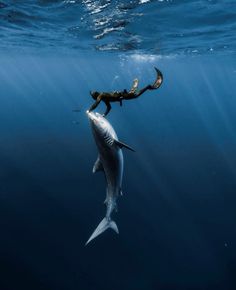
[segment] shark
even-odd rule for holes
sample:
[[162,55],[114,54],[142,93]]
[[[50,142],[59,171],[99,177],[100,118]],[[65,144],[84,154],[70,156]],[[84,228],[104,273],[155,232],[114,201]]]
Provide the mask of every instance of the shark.
[[88,240],[85,245],[86,245],[109,228],[113,230],[119,235],[119,231],[115,221],[112,220],[111,215],[113,211],[117,208],[117,201],[118,197],[122,195],[122,188],[121,190],[122,183],[124,163],[122,148],[125,148],[134,151],[131,147],[124,143],[118,140],[117,134],[112,126],[106,118],[102,114],[87,111],[87,113],[90,123],[93,135],[98,151],[98,157],[93,167],[93,174],[100,171],[104,172],[106,181],[106,198],[104,203],[106,204],[106,214],[105,216],[94,231]]

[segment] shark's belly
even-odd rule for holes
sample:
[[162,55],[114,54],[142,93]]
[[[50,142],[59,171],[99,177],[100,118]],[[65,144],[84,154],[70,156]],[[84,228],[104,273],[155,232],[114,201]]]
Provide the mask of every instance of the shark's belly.
[[101,155],[103,156],[100,156],[103,166],[106,178],[107,184],[107,193],[110,195],[119,195],[122,183],[123,171],[123,155],[121,149],[118,149],[114,150],[110,150],[107,152],[103,152],[106,153]]

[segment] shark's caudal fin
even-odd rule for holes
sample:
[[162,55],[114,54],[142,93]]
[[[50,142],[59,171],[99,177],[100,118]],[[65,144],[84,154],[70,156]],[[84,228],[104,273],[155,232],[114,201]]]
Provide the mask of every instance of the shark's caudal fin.
[[118,235],[119,233],[119,231],[117,226],[115,222],[110,219],[109,219],[105,217],[99,224],[89,239],[86,243],[85,245],[86,245],[92,240],[101,234],[106,230],[109,228],[113,229]]

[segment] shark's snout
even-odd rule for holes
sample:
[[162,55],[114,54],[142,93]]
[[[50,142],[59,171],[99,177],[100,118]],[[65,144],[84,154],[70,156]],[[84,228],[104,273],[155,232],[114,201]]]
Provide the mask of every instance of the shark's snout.
[[94,123],[99,123],[103,121],[103,118],[99,113],[95,112],[96,113],[92,112],[86,111],[87,114],[89,119]]
[[96,114],[93,112],[86,111],[87,115],[90,120],[90,121],[94,121],[97,120]]

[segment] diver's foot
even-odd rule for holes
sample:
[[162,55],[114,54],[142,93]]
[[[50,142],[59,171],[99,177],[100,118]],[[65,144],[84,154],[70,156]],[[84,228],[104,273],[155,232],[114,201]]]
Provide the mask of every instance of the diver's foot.
[[154,86],[152,84],[149,88],[149,90],[154,90],[158,88]]

